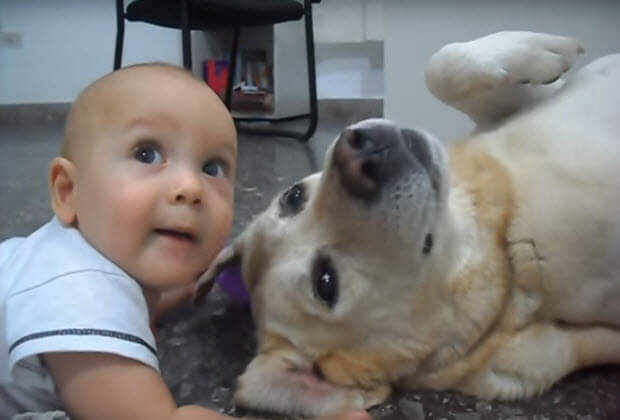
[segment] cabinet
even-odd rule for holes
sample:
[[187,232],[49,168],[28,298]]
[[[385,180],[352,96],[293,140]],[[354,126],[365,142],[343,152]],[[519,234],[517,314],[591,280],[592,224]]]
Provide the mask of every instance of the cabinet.
[[[275,25],[241,28],[239,42],[239,56],[243,55],[245,51],[264,51],[268,65],[270,66],[273,80],[273,104],[270,112],[250,112],[233,110],[233,115],[237,118],[261,118],[274,119],[289,118],[309,113],[308,79],[307,70],[304,19],[297,21],[280,23]],[[225,57],[229,53],[232,42],[232,35],[230,30],[216,30],[197,34],[200,38],[193,42],[195,57],[210,58],[218,58]],[[241,61],[238,56],[235,82],[239,82],[241,73]],[[201,68],[194,68],[195,72],[203,73]],[[201,66],[202,60],[195,60]]]

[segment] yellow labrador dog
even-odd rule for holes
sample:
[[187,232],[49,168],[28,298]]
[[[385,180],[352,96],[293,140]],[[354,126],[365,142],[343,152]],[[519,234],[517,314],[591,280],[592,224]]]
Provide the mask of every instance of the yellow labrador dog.
[[542,392],[568,373],[585,366],[620,362],[620,55],[602,57],[566,80],[562,76],[583,49],[573,38],[526,32],[502,32],[472,41],[448,45],[431,57],[427,70],[427,85],[438,98],[468,114],[479,126],[478,134],[447,148],[425,131],[401,128],[383,119],[366,120],[345,128],[329,150],[323,171],[303,179],[276,198],[219,257],[200,282],[198,297],[207,293],[217,273],[229,264],[241,263],[258,333],[258,354],[239,379],[235,402],[253,408],[312,416],[371,406],[385,400],[393,387],[457,390],[486,399],[522,399]]

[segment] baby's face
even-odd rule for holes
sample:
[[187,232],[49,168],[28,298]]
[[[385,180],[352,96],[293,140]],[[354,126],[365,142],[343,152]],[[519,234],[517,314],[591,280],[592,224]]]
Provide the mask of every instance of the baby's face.
[[90,140],[91,146],[76,162],[75,202],[78,228],[92,245],[149,289],[159,291],[190,282],[206,269],[226,240],[232,223],[234,183],[236,164],[236,133],[230,116],[219,100],[205,85],[186,76],[146,71],[136,76],[126,75],[107,91],[96,118],[99,129]]

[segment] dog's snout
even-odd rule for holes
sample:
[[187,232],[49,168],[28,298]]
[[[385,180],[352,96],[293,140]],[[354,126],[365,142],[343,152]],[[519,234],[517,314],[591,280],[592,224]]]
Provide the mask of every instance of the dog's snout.
[[371,199],[379,192],[381,187],[390,177],[392,170],[392,165],[395,155],[393,149],[399,142],[396,131],[380,130],[369,128],[349,128],[343,131],[334,148],[333,162],[340,175],[344,188],[353,196],[364,199]]

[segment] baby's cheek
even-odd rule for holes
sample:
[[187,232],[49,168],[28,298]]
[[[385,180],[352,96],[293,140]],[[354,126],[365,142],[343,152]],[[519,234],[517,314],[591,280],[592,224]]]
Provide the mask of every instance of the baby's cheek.
[[224,247],[229,237],[232,225],[233,213],[234,212],[232,202],[221,201],[218,205],[213,208],[211,212],[211,219],[209,225],[209,236],[207,239],[209,249],[207,253],[210,262],[216,256],[220,249]]
[[111,199],[111,205],[109,209],[109,219],[108,245],[114,247],[113,252],[124,257],[130,261],[136,258],[136,252],[146,244],[153,220],[151,200],[144,196],[144,192],[137,189],[119,188],[115,199]]

